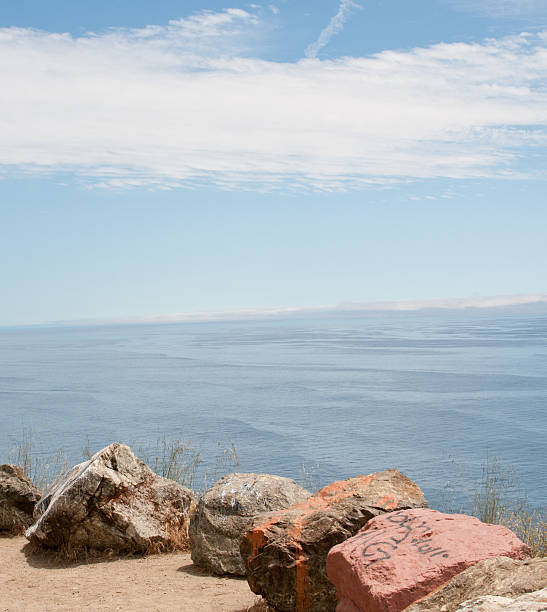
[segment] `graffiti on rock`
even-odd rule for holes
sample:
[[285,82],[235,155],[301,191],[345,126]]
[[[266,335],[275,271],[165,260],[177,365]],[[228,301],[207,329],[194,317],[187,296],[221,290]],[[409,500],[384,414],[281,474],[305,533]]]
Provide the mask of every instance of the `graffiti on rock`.
[[385,517],[387,521],[398,525],[395,534],[386,538],[383,530],[369,530],[354,538],[358,543],[359,548],[364,545],[361,552],[366,568],[382,560],[390,559],[399,546],[404,542],[415,547],[419,554],[432,558],[437,557],[448,558],[448,551],[439,546],[434,545],[431,526],[421,518],[410,516],[404,512],[397,512]]

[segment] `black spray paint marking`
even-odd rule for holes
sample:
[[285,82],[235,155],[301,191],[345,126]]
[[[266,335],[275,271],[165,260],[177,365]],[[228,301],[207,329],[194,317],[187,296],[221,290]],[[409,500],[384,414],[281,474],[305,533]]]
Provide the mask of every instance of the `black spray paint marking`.
[[433,558],[440,555],[444,558],[448,558],[448,551],[439,547],[432,547],[432,528],[426,521],[417,522],[417,517],[410,517],[406,514],[397,512],[386,517],[386,520],[399,525],[396,535],[383,540],[381,530],[366,532],[356,537],[360,544],[365,544],[361,554],[365,561],[366,568],[382,560],[390,559],[392,554],[400,544],[408,540],[420,554]]

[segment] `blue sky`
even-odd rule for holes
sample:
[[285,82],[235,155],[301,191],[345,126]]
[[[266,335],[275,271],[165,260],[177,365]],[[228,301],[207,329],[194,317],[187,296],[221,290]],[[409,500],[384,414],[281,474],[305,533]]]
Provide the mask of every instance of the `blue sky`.
[[175,313],[472,296],[547,293],[547,231],[547,5],[540,0],[280,1],[261,3],[98,0],[92,2],[8,0],[0,11],[0,239],[1,275],[0,326],[58,320],[145,317]]

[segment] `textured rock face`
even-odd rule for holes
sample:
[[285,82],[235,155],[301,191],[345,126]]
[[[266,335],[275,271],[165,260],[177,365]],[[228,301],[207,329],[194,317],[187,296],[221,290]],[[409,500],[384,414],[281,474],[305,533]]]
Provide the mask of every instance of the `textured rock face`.
[[141,461],[136,457],[128,446],[114,443],[94,455],[90,460],[76,466],[66,475],[56,481],[36,506],[34,515],[37,522],[26,531],[26,536],[30,541],[74,555],[87,550],[123,552],[150,552],[177,548],[187,540],[187,528],[190,511],[194,500],[192,492],[179,484],[156,475]]
[[0,465],[0,531],[5,531],[14,534],[20,534],[32,524],[34,507],[40,496],[39,491],[26,476],[20,467],[8,464]]
[[543,612],[547,610],[547,588],[515,598],[511,598],[496,596],[486,596],[465,602],[457,608],[458,612]]
[[240,552],[240,540],[248,529],[253,519],[260,513],[282,509],[304,501],[312,494],[298,485],[291,479],[265,474],[243,474],[239,473],[226,476],[213,485],[202,497],[191,519],[189,533],[192,559],[195,564],[218,574],[229,574],[245,575],[246,571]]
[[327,562],[327,574],[335,585],[340,600],[350,600],[339,607],[346,610],[350,601],[359,611],[374,612],[399,612],[433,591],[467,568],[482,560],[501,555],[521,559],[527,557],[528,549],[511,531],[502,526],[485,524],[474,517],[462,515],[449,515],[433,510],[420,509],[396,512],[373,519],[354,537],[330,550]]
[[263,515],[256,520],[251,530],[244,537],[241,544],[241,552],[246,564],[248,581],[251,589],[265,598],[272,607],[281,612],[319,612],[334,611],[336,604],[336,593],[326,574],[325,564],[328,551],[335,545],[354,535],[371,518],[384,513],[405,508],[423,507],[427,505],[422,492],[417,485],[395,469],[332,483],[302,503],[283,511]]
[[547,583],[547,558],[537,558],[520,561],[506,557],[495,557],[480,562],[455,576],[441,588],[431,595],[407,608],[406,612],[456,612],[462,602],[484,596],[517,597],[524,594],[542,589]]

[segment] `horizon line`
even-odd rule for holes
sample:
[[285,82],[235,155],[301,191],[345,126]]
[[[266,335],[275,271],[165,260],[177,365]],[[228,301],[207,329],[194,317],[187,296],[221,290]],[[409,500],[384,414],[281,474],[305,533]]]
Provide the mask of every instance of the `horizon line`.
[[201,311],[167,314],[120,317],[107,317],[61,320],[3,326],[1,327],[72,326],[151,323],[197,322],[225,321],[286,318],[293,316],[340,314],[356,315],[360,313],[389,312],[417,312],[425,310],[481,310],[517,307],[544,303],[547,307],[547,293],[522,294],[487,296],[478,296],[459,298],[436,298],[417,300],[391,300],[364,302],[343,302],[333,305],[252,308],[209,311]]

